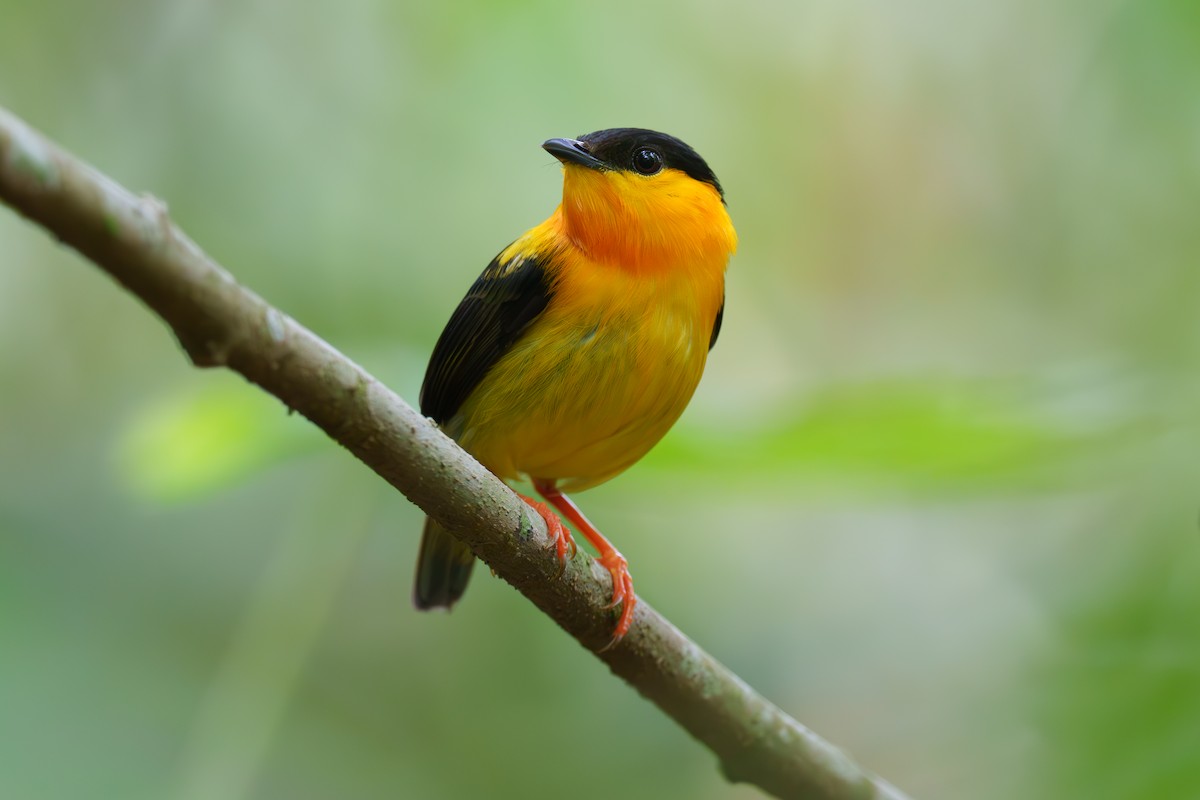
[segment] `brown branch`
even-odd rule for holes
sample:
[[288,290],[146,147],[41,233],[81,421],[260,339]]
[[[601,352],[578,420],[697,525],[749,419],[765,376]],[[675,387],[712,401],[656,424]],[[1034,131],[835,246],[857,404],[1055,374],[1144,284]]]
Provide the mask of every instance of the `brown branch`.
[[[559,578],[557,560],[548,555],[545,528],[514,493],[405,402],[330,345],[238,283],[170,221],[165,204],[150,196],[138,197],[56,146],[0,107],[0,199],[105,270],[167,322],[196,367],[227,366],[301,413],[468,545],[497,573],[594,653],[609,640],[614,618],[605,606],[611,590],[607,573],[581,552]],[[615,672],[716,753],[729,780],[751,782],[779,797],[830,800],[904,799],[897,790],[860,769],[848,757],[779,710],[697,646],[644,602],[638,603],[632,630],[616,648],[596,654]]]

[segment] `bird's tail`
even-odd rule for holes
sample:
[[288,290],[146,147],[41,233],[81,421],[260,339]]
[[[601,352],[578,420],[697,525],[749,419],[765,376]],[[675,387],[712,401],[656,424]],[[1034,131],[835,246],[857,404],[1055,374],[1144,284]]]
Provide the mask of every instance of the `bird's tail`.
[[424,610],[439,607],[450,608],[462,595],[466,589],[475,559],[469,548],[457,540],[430,518],[426,518],[418,561],[413,597],[417,609]]

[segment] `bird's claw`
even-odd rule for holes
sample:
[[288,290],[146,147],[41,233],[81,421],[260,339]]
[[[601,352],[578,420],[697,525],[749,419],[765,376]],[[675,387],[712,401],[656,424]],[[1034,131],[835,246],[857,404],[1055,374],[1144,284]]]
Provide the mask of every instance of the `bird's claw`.
[[547,533],[560,564],[558,578],[564,574],[568,561],[574,558],[577,552],[577,546],[569,530],[552,510],[544,504],[523,495],[519,495],[526,504],[541,516],[547,527]]
[[[595,539],[585,528],[584,532],[600,551],[598,561],[610,574],[613,586],[611,602],[605,606],[606,610],[621,607],[612,638],[599,652],[607,651],[621,641],[632,625],[634,610],[638,602],[626,558],[595,531]],[[523,501],[545,521],[548,536],[560,563],[559,578],[565,571],[568,560],[574,558],[577,553],[577,545],[566,526],[548,506],[529,497],[519,495]],[[585,519],[573,519],[577,524],[590,525]]]
[[625,635],[632,625],[634,609],[638,603],[627,561],[619,552],[614,549],[600,554],[599,562],[611,575],[613,586],[612,601],[604,608],[611,609],[621,606],[621,611],[611,640],[599,652],[606,651],[618,643]]

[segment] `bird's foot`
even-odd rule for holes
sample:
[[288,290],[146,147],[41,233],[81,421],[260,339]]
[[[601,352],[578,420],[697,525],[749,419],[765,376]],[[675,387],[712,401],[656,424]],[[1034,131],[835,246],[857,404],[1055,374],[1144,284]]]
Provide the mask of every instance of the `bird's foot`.
[[517,493],[519,497],[545,521],[547,532],[560,563],[560,576],[565,570],[568,559],[573,558],[577,552],[577,546],[569,530],[552,510],[545,504],[524,495]]
[[621,605],[621,612],[612,637],[608,644],[601,648],[601,652],[612,648],[625,636],[632,624],[634,610],[638,601],[634,591],[633,584],[627,561],[621,553],[611,546],[601,552],[598,561],[609,573],[612,579],[613,587],[612,602],[606,607],[613,608]]

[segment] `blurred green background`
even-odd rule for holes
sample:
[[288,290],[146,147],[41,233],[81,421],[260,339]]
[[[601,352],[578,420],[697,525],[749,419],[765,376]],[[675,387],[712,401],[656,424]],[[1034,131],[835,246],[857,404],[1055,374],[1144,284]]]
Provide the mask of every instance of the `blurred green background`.
[[[1182,0],[650,3],[208,2],[201,0],[0,0],[0,102],[128,186],[164,197],[178,223],[243,281],[415,401],[428,351],[466,287],[501,246],[552,211],[561,190],[558,165],[538,147],[543,139],[625,124],[663,129],[695,145],[724,182],[742,246],[731,265],[725,326],[693,405],[664,443],[629,473],[579,499],[630,559],[641,595],[779,705],[917,798],[1200,798],[1200,128],[1200,5]],[[416,509],[301,420],[233,375],[191,370],[165,328],[101,273],[5,209],[0,211],[0,796],[7,798],[671,798],[755,798],[757,790],[723,784],[710,755],[483,568],[454,614],[417,615],[408,599],[421,518]]]

